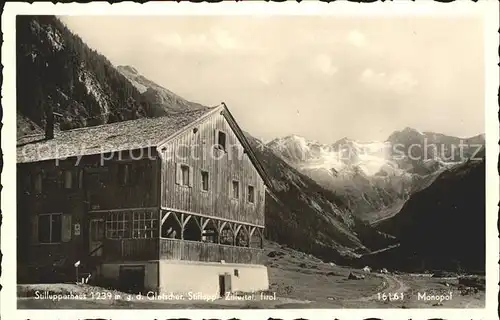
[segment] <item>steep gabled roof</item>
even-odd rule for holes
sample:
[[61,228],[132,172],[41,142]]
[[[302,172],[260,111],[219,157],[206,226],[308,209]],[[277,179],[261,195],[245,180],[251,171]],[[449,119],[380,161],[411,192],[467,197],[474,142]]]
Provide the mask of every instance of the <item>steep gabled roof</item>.
[[49,140],[44,139],[44,135],[40,134],[20,137],[17,141],[17,163],[27,163],[81,156],[99,154],[154,147],[166,142],[195,122],[200,122],[216,112],[221,112],[226,119],[245,150],[250,160],[267,186],[271,187],[272,183],[243,132],[225,104],[223,103],[217,107],[178,113],[167,116],[155,118],[145,118],[71,130],[56,132],[54,138]]
[[263,180],[268,189],[272,191],[272,181],[265,170],[264,167],[256,155],[254,151],[244,133],[237,123],[227,107],[223,101],[222,103],[223,109],[222,111],[224,116],[233,130],[246,152],[250,160],[256,169]]
[[44,139],[44,135],[40,134],[21,137],[17,139],[17,163],[24,163],[65,158],[68,157],[89,155],[153,147],[176,132],[196,121],[200,120],[222,108],[220,106],[213,108],[183,112],[156,118],[145,118],[71,130],[56,132],[54,138],[49,140]]

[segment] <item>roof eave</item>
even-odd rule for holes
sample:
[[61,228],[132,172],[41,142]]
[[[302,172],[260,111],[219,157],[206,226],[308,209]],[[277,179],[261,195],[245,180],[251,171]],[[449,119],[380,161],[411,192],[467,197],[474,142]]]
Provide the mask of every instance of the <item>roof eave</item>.
[[264,168],[264,167],[254,152],[252,147],[250,143],[232,115],[224,102],[220,103],[223,107],[223,115],[226,119],[240,141],[244,148],[250,160],[256,169],[263,180],[266,187],[272,190],[272,181]]

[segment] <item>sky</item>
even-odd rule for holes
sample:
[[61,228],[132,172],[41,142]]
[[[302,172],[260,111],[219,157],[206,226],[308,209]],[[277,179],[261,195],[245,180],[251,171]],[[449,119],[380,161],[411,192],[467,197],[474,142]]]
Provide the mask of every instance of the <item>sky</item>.
[[242,128],[258,138],[268,141],[274,138],[294,134],[324,143],[332,143],[344,137],[364,141],[385,140],[392,132],[408,127],[463,137],[484,133],[484,85],[483,40],[481,19],[469,17],[393,16],[387,17],[301,16],[65,16],[60,19],[90,46],[104,55],[115,65],[129,65],[134,67],[144,76],[189,100],[210,106],[225,102]]

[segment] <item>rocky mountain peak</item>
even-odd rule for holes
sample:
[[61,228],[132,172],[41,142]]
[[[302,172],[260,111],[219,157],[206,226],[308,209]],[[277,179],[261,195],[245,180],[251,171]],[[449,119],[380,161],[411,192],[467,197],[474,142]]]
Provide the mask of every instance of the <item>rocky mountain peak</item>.
[[133,67],[128,65],[120,65],[116,68],[120,71],[125,72],[133,74],[138,75],[139,73],[136,68]]
[[413,140],[419,140],[424,138],[425,137],[424,133],[416,129],[409,127],[405,127],[404,129],[395,131],[387,138],[387,141],[391,142],[395,142]]

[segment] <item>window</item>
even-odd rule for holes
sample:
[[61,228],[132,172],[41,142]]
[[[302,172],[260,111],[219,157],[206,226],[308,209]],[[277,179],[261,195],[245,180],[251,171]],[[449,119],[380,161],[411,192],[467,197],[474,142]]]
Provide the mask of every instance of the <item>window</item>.
[[226,133],[222,131],[217,130],[216,133],[216,139],[217,147],[218,149],[226,151]]
[[106,238],[111,239],[117,239],[128,238],[129,234],[127,230],[129,223],[129,214],[126,212],[113,212],[108,214],[106,221]]
[[182,181],[181,179],[182,185],[189,185],[189,167],[185,165],[181,165],[182,177]]
[[105,231],[103,220],[95,219],[94,219],[90,221],[91,226],[90,227],[90,237],[92,241],[100,241],[104,239]]
[[62,214],[58,213],[54,213],[52,214],[47,214],[39,215],[38,220],[38,239],[39,243],[57,243],[61,242],[62,230]]
[[234,199],[238,199],[239,197],[239,181],[235,180],[233,180],[232,183],[232,196]]
[[120,164],[118,167],[118,175],[119,183],[122,185],[128,185],[132,183],[131,178],[132,173],[131,166],[130,164]]
[[156,228],[157,220],[153,216],[153,212],[149,211],[140,211],[136,212],[133,212],[133,223],[132,238],[153,238]]
[[248,187],[248,194],[247,201],[250,203],[254,203],[255,201],[255,196],[254,187],[250,185]]
[[201,174],[201,187],[203,191],[208,191],[209,187],[209,173],[207,171],[203,171],[202,169]]
[[192,167],[189,166],[185,164],[177,164],[176,175],[176,183],[183,186],[187,186],[192,187],[193,185],[193,178]]

